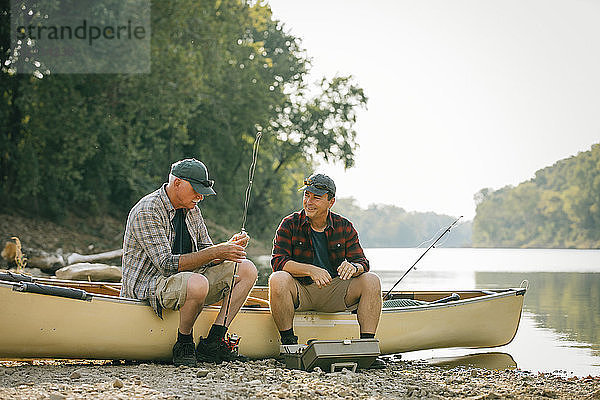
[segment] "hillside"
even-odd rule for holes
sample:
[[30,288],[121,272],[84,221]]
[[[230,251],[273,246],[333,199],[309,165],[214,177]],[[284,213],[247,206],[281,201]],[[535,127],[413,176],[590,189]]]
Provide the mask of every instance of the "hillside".
[[[439,234],[456,219],[455,217],[433,213],[408,212],[398,206],[376,204],[364,209],[358,206],[354,198],[338,198],[332,210],[350,219],[358,230],[361,242],[364,247],[415,247]],[[464,222],[456,227],[441,242],[444,247],[469,247],[471,242],[471,222]]]
[[564,248],[600,248],[600,144],[595,144],[589,150],[559,161],[549,167],[537,171],[534,178],[515,187],[508,186],[498,190],[483,189],[475,196],[478,204],[473,225],[473,245],[479,247]]

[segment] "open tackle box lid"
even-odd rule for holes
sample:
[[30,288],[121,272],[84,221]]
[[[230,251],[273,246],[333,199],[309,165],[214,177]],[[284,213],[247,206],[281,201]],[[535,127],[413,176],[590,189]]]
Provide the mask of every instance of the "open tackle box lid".
[[281,346],[281,352],[288,368],[310,371],[317,367],[326,372],[333,372],[342,368],[348,368],[354,370],[361,368],[368,368],[380,354],[379,343],[378,339],[347,339],[343,340],[315,340],[311,341],[306,345],[299,345]]

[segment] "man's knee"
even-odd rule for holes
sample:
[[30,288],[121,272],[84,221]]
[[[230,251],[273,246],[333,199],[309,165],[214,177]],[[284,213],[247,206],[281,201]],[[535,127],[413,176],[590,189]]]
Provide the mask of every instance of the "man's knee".
[[209,283],[207,279],[204,275],[198,274],[193,274],[188,278],[187,285],[187,290],[186,299],[198,301],[203,302],[208,294],[209,288]]
[[247,260],[245,260],[239,264],[239,273],[240,277],[244,280],[250,280],[254,283],[256,280],[258,276],[258,272],[256,267],[253,263],[252,261],[245,259]]
[[366,272],[359,277],[361,281],[361,285],[362,291],[371,294],[375,294],[380,295],[381,291],[381,283],[379,277],[375,274],[371,272]]
[[286,291],[290,291],[293,284],[293,278],[288,272],[282,271],[276,271],[271,274],[269,278],[269,287],[271,292],[275,294],[282,293]]

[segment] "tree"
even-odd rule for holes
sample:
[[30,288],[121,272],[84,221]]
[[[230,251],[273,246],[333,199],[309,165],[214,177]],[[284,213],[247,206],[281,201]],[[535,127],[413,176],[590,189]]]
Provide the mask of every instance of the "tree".
[[600,146],[596,143],[590,150],[557,162],[552,166],[537,171],[534,179],[520,184],[516,187],[506,187],[496,191],[481,190],[475,198],[479,198],[473,230],[473,242],[475,246],[496,247],[523,247],[596,248],[600,245]]
[[[171,163],[186,156],[204,160],[216,182],[217,198],[204,201],[202,208],[207,217],[233,229],[239,226],[253,142],[258,131],[263,132],[248,222],[255,235],[270,236],[280,218],[298,204],[297,185],[319,157],[351,166],[357,145],[354,127],[357,109],[366,105],[366,96],[349,76],[322,80],[313,96],[305,81],[309,70],[308,59],[297,38],[284,31],[282,23],[274,20],[269,6],[236,0],[152,2],[151,72],[141,74],[54,74],[42,68],[34,74],[17,74],[4,66],[0,73],[1,115],[5,123],[0,134],[0,198],[4,209],[13,208],[58,219],[69,213],[92,214],[112,213],[122,218],[139,198],[164,182]],[[11,55],[7,24],[0,28],[3,61]],[[3,0],[1,18],[8,19],[8,2]],[[66,0],[51,2],[58,8]]]

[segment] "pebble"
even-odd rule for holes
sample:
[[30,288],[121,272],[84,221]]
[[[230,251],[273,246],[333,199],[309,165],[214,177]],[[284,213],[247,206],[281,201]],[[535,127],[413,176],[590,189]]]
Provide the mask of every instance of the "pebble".
[[213,376],[215,380],[216,379],[222,379],[225,375],[225,373],[224,372],[219,370],[220,371],[215,372]]
[[200,378],[205,377],[209,374],[209,370],[201,369],[197,371],[196,376]]
[[348,370],[331,373],[316,370],[311,372],[285,369],[282,364],[274,360],[261,360],[244,363],[226,363],[216,366],[207,364],[201,368],[179,368],[163,364],[96,364],[84,361],[52,361],[16,362],[0,361],[0,370],[4,371],[0,384],[0,399],[40,399],[63,400],[69,398],[147,398],[151,399],[222,398],[292,399],[321,397],[325,399],[360,399],[380,400],[392,398],[423,399],[468,398],[484,400],[515,398],[600,399],[600,379],[592,377],[584,379],[562,377],[551,374],[529,374],[519,370],[509,371],[491,371],[464,367],[445,369],[416,362],[405,362],[390,359],[385,370],[359,370],[354,373]]
[[81,373],[77,372],[79,371],[75,371],[71,373],[69,377],[70,379],[75,380],[81,378]]

